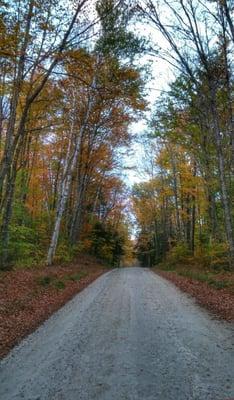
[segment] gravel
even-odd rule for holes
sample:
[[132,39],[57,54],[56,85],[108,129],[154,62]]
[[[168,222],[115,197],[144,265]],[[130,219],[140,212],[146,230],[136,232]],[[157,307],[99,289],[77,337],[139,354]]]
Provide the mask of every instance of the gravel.
[[111,271],[100,277],[50,318],[38,329],[24,340],[4,358],[0,364],[0,400],[7,400],[132,400],[225,400],[234,396],[233,333],[233,325],[217,320],[196,304],[193,299],[176,289],[174,285],[147,269],[135,268],[126,268]]

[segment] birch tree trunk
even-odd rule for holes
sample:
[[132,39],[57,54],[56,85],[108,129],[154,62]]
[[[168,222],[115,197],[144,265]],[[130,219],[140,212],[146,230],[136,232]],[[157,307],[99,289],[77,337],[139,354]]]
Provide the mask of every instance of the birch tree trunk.
[[[17,123],[16,119],[17,111],[17,107],[20,99],[21,89],[24,79],[25,62],[27,50],[30,38],[31,21],[33,16],[34,1],[30,0],[28,13],[26,19],[26,26],[24,38],[22,46],[20,50],[20,56],[17,68],[17,72],[10,105],[10,114],[7,128],[5,145],[2,160],[0,166],[0,209],[3,214],[3,221],[1,229],[1,235],[3,251],[1,262],[2,267],[7,263],[9,238],[9,228],[11,219],[13,202],[15,189],[15,182],[17,174],[17,170],[13,167],[15,163],[17,148],[25,133],[25,127],[31,106],[43,89],[47,82],[51,74],[61,58],[61,56],[67,44],[70,34],[77,19],[77,17],[84,5],[89,0],[81,0],[77,6],[71,21],[58,47],[56,54],[48,67],[47,71],[38,86],[30,93],[26,97],[25,104],[22,111],[20,120],[17,129]],[[3,194],[4,187],[6,192]],[[3,198],[5,199],[3,203]]]
[[[57,213],[55,223],[49,248],[47,258],[47,264],[50,265],[52,264],[53,260],[57,247],[61,223],[63,215],[67,201],[70,190],[72,177],[77,161],[79,154],[81,141],[89,119],[92,109],[93,103],[93,99],[89,96],[87,109],[83,123],[76,138],[75,143],[73,154],[71,156],[71,148],[72,144],[73,132],[75,129],[75,122],[73,123],[66,159],[63,175],[61,190],[60,196],[57,208]],[[95,77],[93,82],[95,82]]]
[[73,170],[75,165],[75,161],[78,153],[79,141],[77,137],[75,147],[73,154],[71,154],[72,150],[72,143],[74,136],[75,122],[73,118],[70,134],[66,157],[63,172],[61,183],[59,190],[59,198],[57,206],[56,218],[53,231],[49,248],[47,256],[47,264],[51,266],[56,251],[60,230],[61,223],[66,204],[69,193],[72,176]]

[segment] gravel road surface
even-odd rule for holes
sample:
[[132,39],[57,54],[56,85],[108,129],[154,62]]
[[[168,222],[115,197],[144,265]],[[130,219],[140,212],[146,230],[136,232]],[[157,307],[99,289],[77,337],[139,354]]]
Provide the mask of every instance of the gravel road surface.
[[111,271],[102,276],[56,313],[9,354],[0,364],[0,400],[157,400],[223,400],[234,398],[233,330],[231,325],[214,319],[204,310],[197,306],[193,300],[177,289],[170,283],[147,269],[135,268],[128,268]]

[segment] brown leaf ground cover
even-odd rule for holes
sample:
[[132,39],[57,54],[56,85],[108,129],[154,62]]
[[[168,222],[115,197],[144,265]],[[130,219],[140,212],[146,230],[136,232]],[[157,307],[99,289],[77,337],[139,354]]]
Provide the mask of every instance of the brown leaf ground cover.
[[57,310],[76,294],[87,286],[102,274],[108,269],[90,257],[82,257],[79,263],[67,266],[57,266],[34,269],[22,269],[5,272],[1,272],[0,277],[0,357],[6,355],[10,349],[24,337],[33,331],[54,312]]
[[186,275],[183,271],[163,271],[158,269],[154,269],[154,272],[171,281],[183,291],[193,296],[200,305],[205,307],[218,317],[230,321],[234,321],[234,294],[233,290],[234,286],[233,278],[233,274],[227,273],[222,273],[215,276],[212,275],[212,279],[209,275],[200,274],[195,272]]

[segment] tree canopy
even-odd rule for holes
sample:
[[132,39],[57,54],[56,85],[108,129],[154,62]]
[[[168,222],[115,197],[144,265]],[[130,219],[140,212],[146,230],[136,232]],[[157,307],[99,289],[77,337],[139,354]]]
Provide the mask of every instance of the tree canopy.
[[[221,265],[232,268],[234,263],[233,204],[234,189],[233,64],[234,36],[231,1],[171,0],[102,0],[56,1],[1,1],[0,30],[0,258],[2,270],[16,265],[49,264],[61,260],[70,260],[82,251],[94,254],[113,265],[119,265],[124,253],[131,253],[132,213],[136,223],[136,253],[143,263],[154,265],[172,254],[200,258],[204,265]],[[124,178],[125,165],[120,153],[128,151],[134,141],[133,122],[148,118],[147,130],[141,136],[141,141],[146,153],[144,169],[146,178],[131,188]],[[148,55],[155,69],[159,58],[168,63],[175,77],[152,105],[146,96]]]

